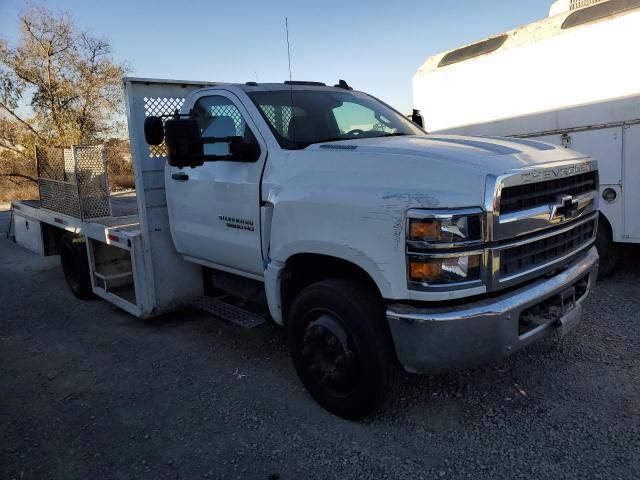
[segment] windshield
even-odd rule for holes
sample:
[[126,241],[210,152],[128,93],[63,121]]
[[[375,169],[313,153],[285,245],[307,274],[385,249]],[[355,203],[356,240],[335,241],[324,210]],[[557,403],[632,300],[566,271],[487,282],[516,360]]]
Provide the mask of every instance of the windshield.
[[290,90],[251,92],[249,96],[258,107],[280,145],[283,149],[302,149],[314,143],[391,136],[414,135],[425,135],[425,132],[394,110],[377,100],[363,93],[347,91],[343,92],[333,91]]

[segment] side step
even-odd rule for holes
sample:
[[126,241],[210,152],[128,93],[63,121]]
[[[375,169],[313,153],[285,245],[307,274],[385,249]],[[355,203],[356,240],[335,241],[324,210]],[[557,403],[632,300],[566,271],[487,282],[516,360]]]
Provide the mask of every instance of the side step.
[[[198,309],[216,316],[244,328],[253,328],[265,323],[268,313],[253,312],[244,307],[233,305],[233,297],[224,295],[215,297],[204,296],[194,302],[193,306]],[[260,309],[251,309],[255,311]]]

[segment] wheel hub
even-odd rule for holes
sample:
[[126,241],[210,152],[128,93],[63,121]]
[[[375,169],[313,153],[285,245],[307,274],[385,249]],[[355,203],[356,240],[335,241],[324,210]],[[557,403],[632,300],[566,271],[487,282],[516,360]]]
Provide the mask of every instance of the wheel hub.
[[316,381],[334,394],[343,395],[348,394],[355,386],[359,373],[359,356],[355,345],[348,332],[337,318],[324,312],[320,317],[308,325],[304,335],[303,352],[309,371]]

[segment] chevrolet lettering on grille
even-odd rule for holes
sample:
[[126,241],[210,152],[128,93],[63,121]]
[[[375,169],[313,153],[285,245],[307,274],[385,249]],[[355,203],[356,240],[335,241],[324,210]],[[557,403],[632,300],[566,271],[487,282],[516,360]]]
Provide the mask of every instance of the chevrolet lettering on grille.
[[575,165],[540,171],[534,171],[521,174],[522,184],[526,184],[536,182],[572,176],[591,171],[591,166],[588,162],[583,164]]

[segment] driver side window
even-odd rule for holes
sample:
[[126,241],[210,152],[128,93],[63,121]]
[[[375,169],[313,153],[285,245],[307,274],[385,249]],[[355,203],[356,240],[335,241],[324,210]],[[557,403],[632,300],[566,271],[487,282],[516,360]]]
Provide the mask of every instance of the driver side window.
[[[230,99],[222,96],[208,96],[198,100],[194,106],[191,113],[191,118],[195,119],[198,123],[202,137],[222,137],[239,136],[244,138],[247,143],[254,143],[256,140],[239,110]],[[229,143],[204,144],[204,155],[229,155]]]
[[374,111],[360,104],[344,101],[342,105],[332,110],[337,124],[341,134],[345,134],[352,131],[357,130],[366,132],[371,131],[377,131],[387,133],[393,133],[397,130],[388,126],[389,120],[382,116],[376,119]]

